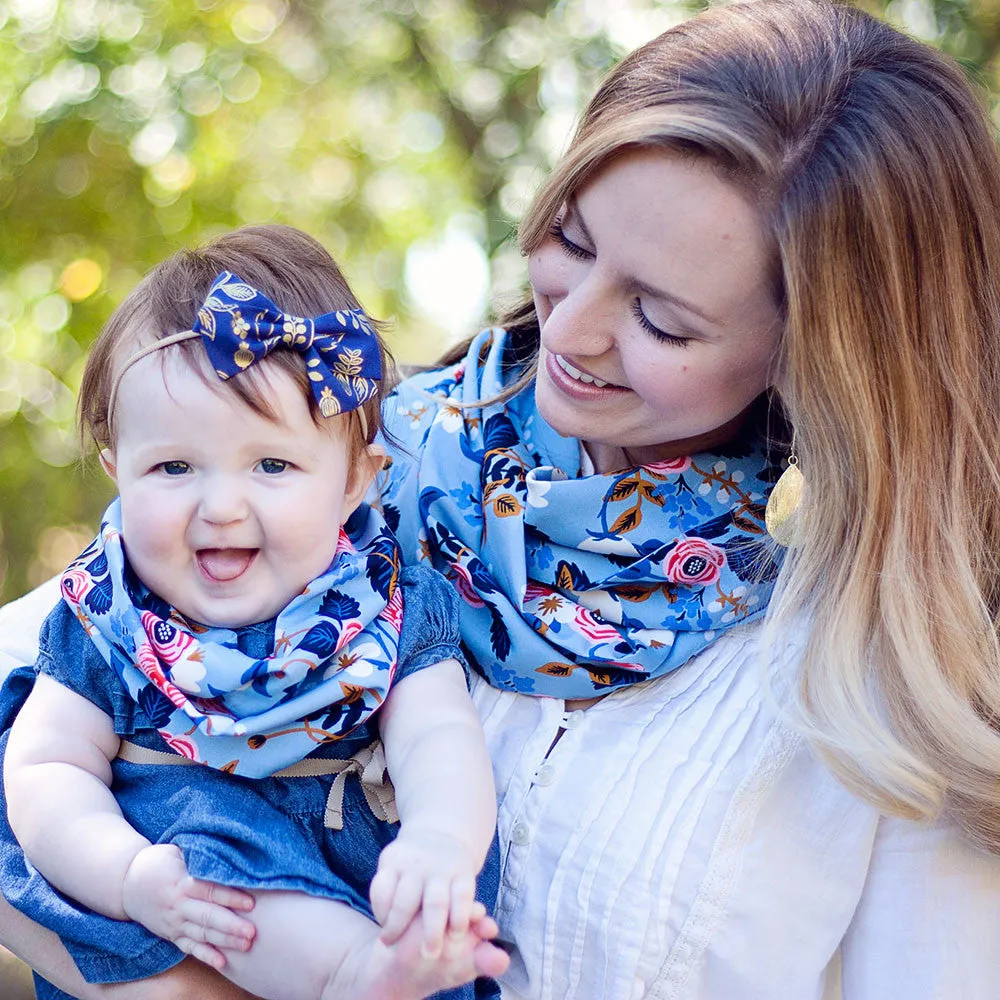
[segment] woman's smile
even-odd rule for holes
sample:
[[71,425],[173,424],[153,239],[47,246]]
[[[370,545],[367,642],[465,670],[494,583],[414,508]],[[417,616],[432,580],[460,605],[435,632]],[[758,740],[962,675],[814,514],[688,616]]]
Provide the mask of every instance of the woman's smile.
[[577,400],[601,399],[613,395],[619,395],[630,391],[627,387],[611,383],[602,379],[571,363],[562,355],[544,351],[545,363],[552,384],[558,389]]

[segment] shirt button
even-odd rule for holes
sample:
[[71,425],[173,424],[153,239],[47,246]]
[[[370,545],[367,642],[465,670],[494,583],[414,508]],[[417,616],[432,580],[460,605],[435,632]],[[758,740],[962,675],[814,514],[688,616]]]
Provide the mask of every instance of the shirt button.
[[517,846],[524,846],[531,840],[531,834],[529,826],[523,822],[518,822],[513,827],[511,831],[511,842]]
[[552,784],[555,779],[555,768],[550,763],[543,763],[537,770],[534,777],[534,783],[541,786],[547,786]]
[[581,710],[575,710],[567,715],[564,723],[564,727],[569,730],[577,728],[583,722],[584,712]]

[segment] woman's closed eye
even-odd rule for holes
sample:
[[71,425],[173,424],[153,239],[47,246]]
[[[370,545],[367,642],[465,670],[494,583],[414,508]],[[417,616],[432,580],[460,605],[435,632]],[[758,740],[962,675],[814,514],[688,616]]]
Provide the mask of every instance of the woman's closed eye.
[[636,298],[633,302],[632,312],[641,327],[657,340],[677,346],[689,346],[691,338],[680,337],[669,333],[654,325],[643,312],[640,299]]
[[550,228],[550,235],[553,239],[567,255],[576,259],[588,260],[595,255],[588,250],[569,239],[563,227],[563,221],[561,217],[557,217],[553,222]]
[[273,458],[264,458],[257,463],[256,470],[269,475],[277,475],[291,468],[291,463],[287,461]]

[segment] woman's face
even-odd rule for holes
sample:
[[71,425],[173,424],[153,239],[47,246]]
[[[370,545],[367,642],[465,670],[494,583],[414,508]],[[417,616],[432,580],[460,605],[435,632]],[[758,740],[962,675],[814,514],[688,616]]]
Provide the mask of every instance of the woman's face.
[[632,461],[649,462],[710,449],[735,435],[750,404],[768,387],[781,325],[769,274],[768,252],[756,212],[740,191],[725,181],[705,162],[660,151],[643,150],[618,156],[564,205],[549,236],[529,258],[529,273],[542,332],[536,395],[540,413],[559,433],[585,441],[599,471],[621,467],[624,448]]

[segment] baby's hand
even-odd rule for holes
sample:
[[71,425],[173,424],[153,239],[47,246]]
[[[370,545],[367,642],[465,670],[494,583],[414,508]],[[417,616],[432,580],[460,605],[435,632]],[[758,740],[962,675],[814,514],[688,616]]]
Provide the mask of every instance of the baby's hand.
[[255,925],[232,911],[249,910],[255,905],[252,896],[237,889],[195,879],[188,874],[180,849],[172,844],[149,845],[138,852],[128,869],[123,886],[123,907],[127,916],[143,925],[157,936],[173,942],[180,950],[221,971],[227,962],[220,948],[246,951],[255,935]]
[[466,937],[471,923],[483,920],[486,908],[474,900],[476,867],[470,851],[460,840],[443,832],[425,829],[410,829],[404,824],[396,840],[384,848],[379,858],[377,873],[371,884],[370,897],[374,915],[382,927],[381,940],[386,944],[393,944],[401,937],[419,912],[423,927],[423,954],[434,959],[442,953],[445,931],[459,939]]

